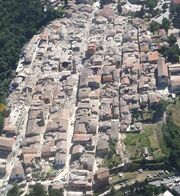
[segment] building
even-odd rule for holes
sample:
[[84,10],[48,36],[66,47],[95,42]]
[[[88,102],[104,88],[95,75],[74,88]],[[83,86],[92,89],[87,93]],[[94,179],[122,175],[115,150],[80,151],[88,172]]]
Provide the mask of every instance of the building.
[[65,166],[66,160],[66,154],[58,152],[57,152],[55,156],[55,167],[57,168],[61,168]]
[[149,52],[148,55],[148,59],[150,63],[157,63],[157,62],[159,58],[159,53],[156,51],[152,52]]
[[170,84],[171,90],[172,92],[176,93],[180,92],[180,76],[171,76],[170,80]]
[[174,65],[169,65],[170,84],[171,90],[172,92],[176,93],[180,92],[180,64],[172,64]]
[[15,180],[21,181],[24,180],[25,176],[24,170],[22,166],[22,163],[18,162],[13,168],[10,176],[10,180],[14,181]]
[[161,58],[160,57],[157,63],[158,69],[158,85],[162,86],[167,85],[168,85],[169,81],[169,78],[168,67],[164,60]]
[[109,175],[110,177],[109,171],[105,168],[101,168],[98,170],[97,171],[94,176],[94,186],[95,188],[99,188],[109,184]]
[[13,151],[13,148],[15,144],[15,140],[12,138],[0,137],[0,152],[1,156],[6,156]]

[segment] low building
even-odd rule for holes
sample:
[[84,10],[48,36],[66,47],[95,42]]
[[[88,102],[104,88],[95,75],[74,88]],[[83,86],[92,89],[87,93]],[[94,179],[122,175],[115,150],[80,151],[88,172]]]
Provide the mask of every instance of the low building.
[[73,142],[79,144],[85,145],[93,143],[92,142],[92,135],[90,134],[74,134],[73,138]]
[[158,68],[158,85],[162,86],[166,85],[167,86],[169,82],[169,78],[168,67],[164,60],[161,58],[160,57],[157,64]]
[[96,155],[100,157],[104,157],[108,152],[109,147],[108,142],[109,141],[99,138],[98,141],[96,151]]
[[7,134],[5,135],[9,137],[14,136],[17,134],[17,130],[16,126],[11,125],[7,125],[3,127],[3,133]]
[[152,52],[149,52],[148,55],[148,59],[150,63],[157,63],[157,62],[159,58],[159,53],[156,51]]
[[0,150],[1,158],[3,156],[7,156],[8,154],[12,152],[15,144],[15,140],[13,138],[1,137],[0,138]]
[[57,152],[55,156],[55,163],[54,164],[56,168],[61,168],[65,166],[66,162],[66,154],[58,152]]
[[79,144],[74,146],[73,145],[71,152],[71,159],[74,160],[79,160],[80,156],[85,152],[85,148]]
[[110,177],[109,171],[105,168],[101,168],[95,173],[94,178],[94,186],[95,188],[99,188],[109,184],[109,175]]
[[3,163],[1,160],[0,165],[0,178],[3,178],[6,174],[6,163],[5,159]]
[[21,181],[25,179],[25,175],[24,170],[22,166],[22,163],[19,162],[17,163],[16,164],[13,168],[10,176],[10,180],[15,181],[13,180],[17,181]]
[[161,98],[161,96],[157,93],[148,93],[149,105],[150,106],[152,106],[158,103],[159,103],[159,102]]
[[176,93],[180,92],[180,76],[171,76],[170,80],[170,84],[171,90],[172,92]]

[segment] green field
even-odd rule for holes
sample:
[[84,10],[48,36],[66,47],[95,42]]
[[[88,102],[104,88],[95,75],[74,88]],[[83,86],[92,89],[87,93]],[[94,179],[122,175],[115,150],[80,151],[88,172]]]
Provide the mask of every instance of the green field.
[[152,154],[154,159],[156,159],[164,157],[165,147],[164,143],[161,129],[162,125],[159,123],[155,123],[157,124],[144,125],[144,130],[140,133],[132,133],[126,134],[126,139],[125,137],[124,143],[125,143],[128,155],[131,160],[141,160],[143,157],[143,149],[144,147],[148,147],[149,152]]
[[167,107],[167,111],[171,112],[172,114],[172,116],[174,124],[177,124],[175,125],[180,126],[180,100],[178,100],[177,99],[176,104],[171,104]]

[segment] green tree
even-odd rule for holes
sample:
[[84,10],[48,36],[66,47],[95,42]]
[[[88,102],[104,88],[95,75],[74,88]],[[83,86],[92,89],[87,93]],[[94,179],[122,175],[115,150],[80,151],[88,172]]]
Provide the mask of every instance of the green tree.
[[152,21],[150,24],[150,30],[154,35],[154,32],[159,31],[160,27],[160,24],[155,21]]
[[177,42],[177,38],[172,34],[168,37],[168,41],[170,45],[171,46]]
[[106,5],[112,2],[112,0],[100,0],[100,7],[101,9],[105,6],[103,5]]
[[50,189],[49,192],[49,196],[63,196],[64,194],[64,193],[63,189],[56,190]]
[[170,8],[170,13],[171,11],[173,25],[177,28],[180,28],[180,5],[172,5]]
[[167,34],[169,28],[170,28],[171,23],[167,18],[163,18],[162,23],[162,28],[165,29],[165,30]]
[[34,185],[31,190],[28,196],[47,196],[47,191],[46,191],[44,186],[42,184],[38,183]]
[[110,195],[114,196],[116,192],[115,188],[113,187],[115,186],[112,186],[110,191]]
[[105,158],[105,164],[110,168],[116,167],[117,166],[121,163],[121,159],[120,155],[117,155],[116,150],[116,148],[117,140],[113,139],[110,139],[109,144],[109,151]]
[[162,6],[163,10],[166,10],[168,8],[168,4],[166,3],[165,2]]
[[168,116],[166,124],[163,125],[163,134],[166,141],[167,146],[170,150],[169,162],[171,166],[172,166],[176,167],[179,172],[180,168],[180,142],[179,144],[180,138],[180,127],[175,124],[174,124],[173,120],[172,113],[168,113]]
[[179,46],[177,44],[173,44],[170,48],[169,47],[165,53],[165,57],[166,56],[169,62],[175,63],[179,62],[180,52]]
[[120,15],[122,12],[122,8],[121,3],[118,3],[117,6],[117,10]]
[[157,1],[155,0],[146,0],[145,3],[145,4],[149,9],[149,10],[152,14],[153,9],[156,7],[157,3]]
[[136,12],[135,13],[135,17],[144,18],[146,11],[145,13],[144,5],[142,5],[141,10]]
[[68,0],[64,0],[64,7],[67,7],[68,3]]
[[117,10],[120,15],[122,12],[122,7],[120,3],[118,3],[117,6]]
[[20,194],[20,189],[18,185],[17,184],[13,184],[15,185],[8,191],[7,196],[19,196]]

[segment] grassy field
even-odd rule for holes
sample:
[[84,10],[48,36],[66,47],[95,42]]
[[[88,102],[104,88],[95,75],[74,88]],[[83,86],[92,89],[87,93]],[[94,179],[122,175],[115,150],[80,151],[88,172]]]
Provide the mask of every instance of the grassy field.
[[174,124],[177,124],[175,125],[180,126],[180,100],[178,100],[177,99],[176,104],[171,104],[167,107],[167,111],[172,112],[172,115]]
[[137,172],[125,172],[121,173],[124,175],[121,177],[120,177],[117,175],[111,176],[111,178],[110,183],[112,184],[116,184],[118,181],[118,183],[123,182],[127,180],[132,180],[136,179],[137,175]]
[[140,133],[134,133],[126,134],[126,139],[125,137],[124,143],[125,143],[128,155],[131,160],[138,160],[143,158],[143,149],[144,147],[148,147],[148,149],[152,154],[155,160],[156,159],[164,156],[164,145],[163,138],[161,130],[162,125],[159,123],[155,123],[157,124],[150,124],[144,125],[144,131]]
[[148,170],[150,171],[143,171],[142,173],[136,172],[138,171],[132,172],[124,172],[120,173],[122,174],[122,177],[120,177],[117,175],[111,176],[110,184],[111,182],[111,184],[115,184],[123,182],[129,180],[129,181],[133,181],[133,182],[137,180],[140,181],[144,181],[148,176],[149,175],[153,176],[159,173],[161,171],[159,170],[152,171]]

